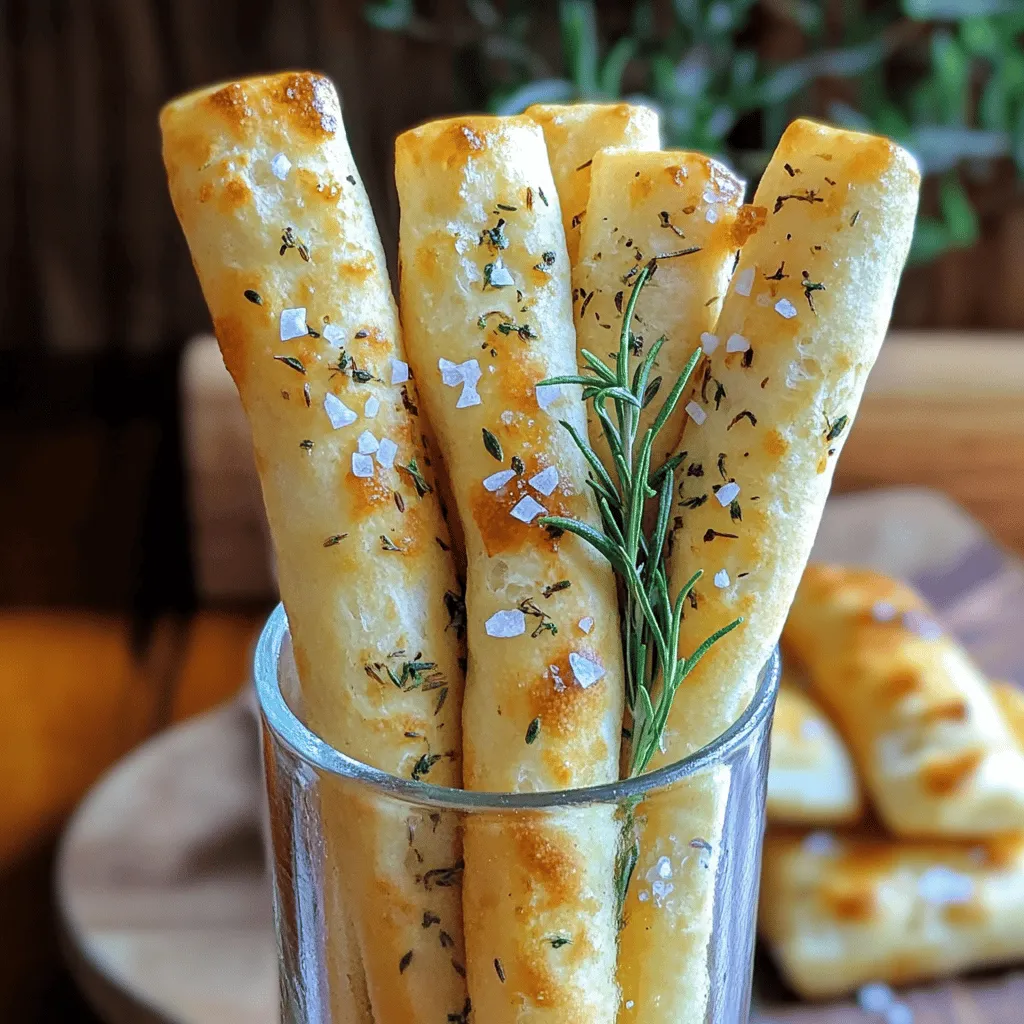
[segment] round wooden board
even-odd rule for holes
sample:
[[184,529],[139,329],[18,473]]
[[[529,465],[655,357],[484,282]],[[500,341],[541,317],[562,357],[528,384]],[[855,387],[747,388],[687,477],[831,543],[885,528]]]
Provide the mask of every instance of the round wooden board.
[[81,804],[65,834],[57,865],[57,897],[69,962],[82,989],[110,1024],[173,1022],[177,1024],[271,1024],[278,1021],[276,963],[269,879],[266,872],[260,826],[262,791],[257,725],[251,708],[242,699],[161,734],[116,765]]

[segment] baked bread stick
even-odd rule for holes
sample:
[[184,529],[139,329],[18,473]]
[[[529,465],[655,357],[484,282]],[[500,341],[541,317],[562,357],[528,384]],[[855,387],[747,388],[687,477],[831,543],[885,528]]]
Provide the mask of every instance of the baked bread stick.
[[909,586],[871,570],[816,564],[809,566],[800,585],[784,634],[784,645],[805,668],[810,685],[845,736],[880,817],[891,831],[902,836],[971,837],[1024,831],[1024,757],[986,679],[957,642],[936,623],[926,603]]
[[598,151],[607,147],[621,147],[641,151],[652,151],[660,148],[659,116],[649,108],[627,104],[582,104],[537,104],[528,108],[524,114],[542,127],[545,139],[555,186],[558,194],[570,265],[575,268],[579,251],[581,227],[585,220],[591,185],[591,161]]
[[[579,365],[584,366],[583,349],[605,359],[610,349],[616,349],[630,285],[646,262],[656,258],[656,272],[649,278],[637,303],[630,362],[631,376],[649,348],[660,338],[665,338],[651,372],[650,401],[640,415],[637,436],[642,438],[657,416],[667,394],[698,347],[710,353],[719,342],[713,332],[738,248],[742,242],[742,221],[736,222],[745,185],[721,164],[704,156],[692,153],[606,149],[593,155],[587,216],[581,228],[579,257],[574,272],[574,305]],[[685,415],[685,402],[679,402],[653,442],[651,465],[657,469],[676,448]],[[609,448],[596,416],[590,415],[590,444],[615,478]]]
[[[448,610],[460,602],[443,522],[423,454],[415,385],[408,375],[395,307],[372,211],[349,150],[334,87],[317,74],[297,72],[215,86],[174,100],[161,114],[164,154],[172,199],[189,245],[223,355],[249,418],[301,684],[301,701],[307,725],[327,741],[355,758],[391,772],[448,785],[460,784],[461,645]],[[459,889],[423,887],[423,871],[458,862],[456,836],[401,808],[332,809],[324,792],[328,845],[345,850],[345,891],[375,1021],[439,1021],[465,1007],[465,983],[434,934],[421,927],[427,909],[453,937],[461,936]],[[367,1020],[366,1007],[340,994],[354,968],[335,921],[328,921],[332,1012],[340,1020]],[[428,845],[436,862],[417,869],[406,863],[408,847]],[[398,964],[412,950],[406,970]]]
[[1024,839],[1007,837],[967,846],[862,836],[847,836],[818,831],[807,835],[769,834],[764,847],[759,926],[786,980],[803,998],[818,999],[841,996],[873,982],[903,985],[970,969],[1018,961],[1024,956]]
[[849,824],[858,820],[863,812],[862,794],[854,765],[842,739],[828,718],[804,690],[788,681],[791,672],[785,670],[777,700],[772,731],[767,800],[768,819],[772,824],[813,825]]
[[[430,123],[401,135],[396,142],[396,179],[400,203],[401,309],[410,359],[445,461],[466,537],[468,670],[463,719],[464,782],[467,789],[520,792],[585,786],[616,779],[624,693],[616,595],[610,566],[573,535],[556,536],[535,521],[546,513],[597,521],[584,460],[558,422],[561,417],[584,430],[584,412],[578,389],[536,385],[548,377],[575,372],[575,348],[570,295],[570,272],[557,198],[541,130],[527,118],[464,117]],[[559,815],[522,816],[514,826],[476,817],[466,822],[464,900],[469,989],[475,1018],[489,1024],[584,1021],[593,1024],[615,1020],[614,822],[610,810],[597,808]]]
[[[725,341],[712,353],[690,402],[681,447],[688,454],[679,467],[671,565],[672,592],[678,592],[696,569],[705,569],[679,631],[682,652],[693,652],[704,639],[742,615],[743,625],[711,649],[679,689],[654,766],[668,764],[703,747],[735,722],[752,697],[759,674],[778,638],[813,542],[837,458],[855,414],[866,379],[885,334],[899,277],[910,245],[920,178],[912,157],[887,140],[798,120],[786,130],[757,190],[750,229],[714,332]],[[712,847],[703,881],[676,887],[676,898],[662,907],[639,901],[632,886],[621,940],[620,980],[628,1010],[622,1019],[650,1024],[694,1024],[703,1020],[708,997],[707,950],[711,933],[714,880],[720,851],[716,840],[728,788],[709,776],[685,788],[668,820],[650,820],[647,832],[663,841],[643,846],[636,871],[643,878],[663,856],[681,865],[693,837],[705,838]]]

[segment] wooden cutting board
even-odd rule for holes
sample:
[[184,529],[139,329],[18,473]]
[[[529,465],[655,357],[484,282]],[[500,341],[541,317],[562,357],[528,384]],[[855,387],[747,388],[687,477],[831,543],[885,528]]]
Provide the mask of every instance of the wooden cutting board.
[[[268,882],[264,874],[260,822],[262,796],[255,718],[245,698],[161,735],[120,763],[88,796],[68,828],[59,860],[57,886],[70,960],[83,989],[112,1024],[174,1021],[183,1024],[269,1024],[276,1019],[276,967]],[[815,552],[817,557],[875,566],[911,580],[929,596],[947,626],[962,637],[990,675],[1024,683],[1024,640],[1018,626],[1024,619],[1024,566],[992,543],[972,518],[936,493],[919,490],[890,490],[834,499],[828,507]],[[903,996],[916,1013],[915,1024],[1019,1024],[1024,1017],[1024,979],[1007,973],[918,989]],[[767,964],[758,969],[756,1020],[765,1024],[884,1024],[883,1019],[850,1005],[808,1006],[786,999]]]

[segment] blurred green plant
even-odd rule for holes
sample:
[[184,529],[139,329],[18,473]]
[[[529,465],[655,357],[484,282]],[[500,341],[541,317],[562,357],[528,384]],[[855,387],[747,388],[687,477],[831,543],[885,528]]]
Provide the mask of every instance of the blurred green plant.
[[442,22],[419,14],[414,0],[387,0],[365,4],[365,16],[374,27],[454,46],[466,104],[512,114],[534,103],[625,98],[653,106],[661,113],[665,145],[720,155],[749,177],[756,179],[787,122],[801,114],[824,117],[843,126],[886,134],[913,151],[933,185],[917,225],[911,260],[926,263],[952,248],[971,246],[979,235],[979,215],[970,193],[1005,164],[1014,164],[1018,185],[1024,174],[1024,0],[673,0],[604,4],[588,0],[505,0],[464,0],[465,13],[459,20]]

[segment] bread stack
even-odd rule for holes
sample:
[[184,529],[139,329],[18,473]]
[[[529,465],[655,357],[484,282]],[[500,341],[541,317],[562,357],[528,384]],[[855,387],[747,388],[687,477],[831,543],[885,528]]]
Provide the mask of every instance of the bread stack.
[[812,564],[805,573],[782,637],[787,674],[779,700],[772,746],[768,809],[771,828],[765,844],[759,927],[787,981],[802,997],[838,997],[877,982],[902,984],[1024,957],[1024,694],[1011,684],[991,684],[932,616],[925,602],[908,586],[873,571]]

